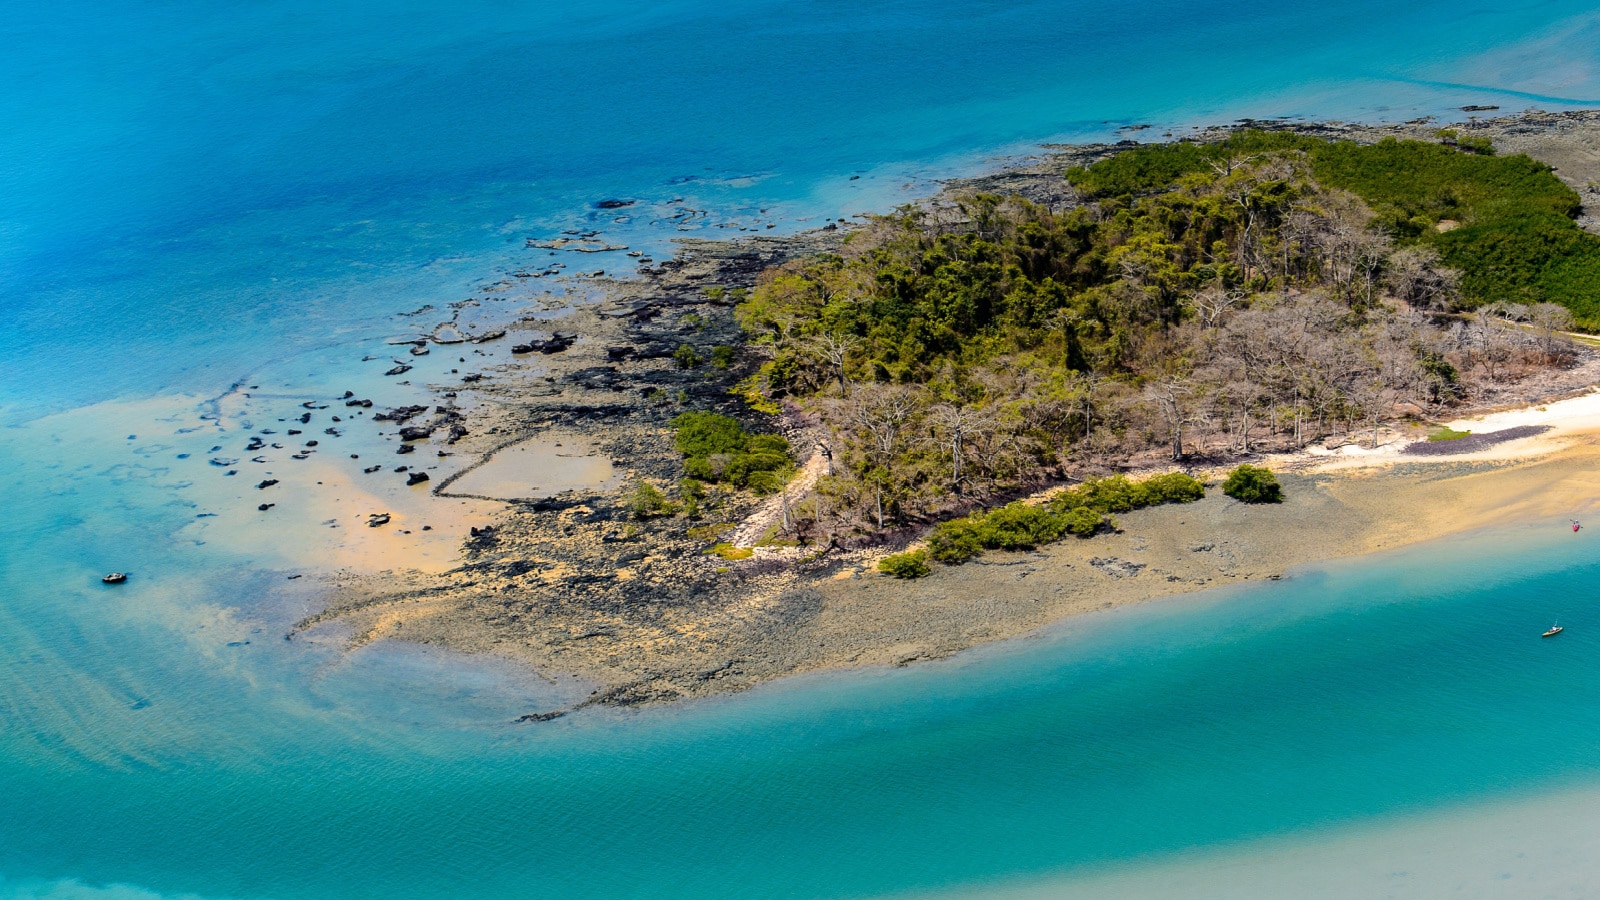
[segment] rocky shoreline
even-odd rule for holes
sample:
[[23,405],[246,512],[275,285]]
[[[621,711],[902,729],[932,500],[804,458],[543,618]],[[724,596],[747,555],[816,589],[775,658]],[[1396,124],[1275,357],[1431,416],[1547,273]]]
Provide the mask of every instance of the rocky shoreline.
[[[629,279],[586,281],[602,298],[549,317],[509,324],[517,355],[538,354],[538,374],[510,368],[467,374],[459,385],[438,386],[438,406],[385,412],[409,447],[477,459],[430,486],[435,497],[478,497],[451,490],[464,476],[505,450],[536,438],[582,437],[619,472],[615,487],[516,500],[492,527],[474,528],[464,544],[462,565],[440,575],[340,575],[328,608],[296,624],[289,637],[350,628],[350,646],[393,638],[508,656],[542,671],[576,674],[598,685],[586,704],[629,705],[736,690],[791,673],[843,666],[908,663],[1027,631],[1074,612],[1284,572],[1287,566],[1384,547],[1394,521],[1408,519],[1394,499],[1485,475],[1486,467],[1383,476],[1395,483],[1370,492],[1351,476],[1296,479],[1281,510],[1247,511],[1216,495],[1190,507],[1134,513],[1116,536],[1058,544],[1035,554],[1004,554],[912,584],[875,576],[869,549],[761,550],[738,559],[707,552],[757,509],[760,498],[727,492],[713,496],[699,518],[636,518],[626,490],[642,482],[669,489],[683,472],[666,423],[684,409],[710,409],[788,433],[801,457],[811,452],[804,417],[793,409],[774,419],[748,410],[730,391],[759,361],[736,356],[731,366],[680,365],[680,347],[701,361],[741,342],[731,308],[762,271],[792,258],[839,249],[847,232],[832,224],[794,237],[681,242],[682,253]],[[1595,228],[1600,191],[1600,112],[1523,115],[1451,126],[1550,162],[1585,197],[1585,227]],[[981,191],[1018,193],[1052,207],[1078,202],[1061,173],[1117,151],[1117,143],[1055,149],[989,174],[953,182],[928,204],[937,209],[953,195]],[[1389,126],[1273,122],[1239,123],[1367,141],[1389,136],[1429,138],[1438,125],[1425,121]],[[412,353],[470,339],[453,318],[413,345]],[[616,249],[589,235],[566,250]],[[529,711],[529,722],[560,716],[560,709]],[[1547,386],[1551,397],[1581,386],[1560,381]],[[1417,527],[1418,539],[1443,530]]]

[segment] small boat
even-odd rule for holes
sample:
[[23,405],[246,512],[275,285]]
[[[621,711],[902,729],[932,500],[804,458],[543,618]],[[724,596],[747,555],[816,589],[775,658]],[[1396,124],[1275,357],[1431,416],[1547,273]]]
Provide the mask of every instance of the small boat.
[[1559,624],[1555,624],[1541,635],[1545,638],[1552,637],[1560,633],[1564,630]]
[[113,572],[102,576],[102,582],[108,584],[120,584],[126,581],[128,577],[125,573],[117,572]]

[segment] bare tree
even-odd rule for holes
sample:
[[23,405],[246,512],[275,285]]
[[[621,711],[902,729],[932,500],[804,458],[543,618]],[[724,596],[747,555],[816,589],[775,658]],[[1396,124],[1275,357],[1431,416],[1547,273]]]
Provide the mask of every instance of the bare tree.
[[962,492],[965,474],[964,467],[966,446],[973,437],[989,429],[990,419],[980,410],[948,403],[942,403],[933,407],[930,412],[933,439],[937,446],[951,458],[951,489],[958,494]]
[[850,397],[847,404],[848,421],[862,436],[866,445],[874,492],[875,514],[879,529],[885,525],[885,492],[892,469],[918,405],[913,391],[903,386],[874,385],[857,389]]
[[1228,290],[1220,285],[1215,285],[1190,293],[1187,298],[1203,328],[1214,329],[1219,326],[1227,312],[1242,301],[1246,296],[1245,292],[1237,290]]
[[841,395],[848,393],[846,366],[849,356],[859,345],[859,340],[851,335],[836,335],[828,333],[808,337],[803,345],[808,353],[824,361],[830,368],[837,379]]
[[1563,306],[1552,303],[1539,303],[1530,308],[1528,320],[1536,334],[1541,345],[1543,360],[1546,364],[1552,364],[1570,357],[1572,348],[1571,339],[1565,334],[1573,328],[1574,318],[1570,310]]
[[1146,395],[1156,404],[1168,428],[1170,441],[1170,452],[1173,460],[1183,459],[1183,428],[1187,420],[1186,400],[1194,391],[1187,378],[1165,378],[1146,387]]
[[1452,305],[1459,297],[1459,273],[1442,265],[1437,249],[1426,246],[1400,248],[1390,255],[1386,268],[1386,285],[1396,298],[1422,309],[1444,309]]

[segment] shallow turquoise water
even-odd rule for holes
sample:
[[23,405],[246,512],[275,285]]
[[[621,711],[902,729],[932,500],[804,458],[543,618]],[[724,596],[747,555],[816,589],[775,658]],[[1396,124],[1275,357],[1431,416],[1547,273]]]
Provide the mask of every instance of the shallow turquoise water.
[[[342,658],[329,646],[281,642],[283,626],[316,605],[315,590],[285,579],[307,538],[232,510],[254,492],[206,462],[214,445],[234,454],[244,420],[286,416],[299,402],[353,388],[393,405],[412,398],[360,360],[412,325],[397,313],[479,295],[485,283],[549,259],[523,242],[577,227],[660,254],[674,237],[794,230],[930,192],[935,178],[1051,138],[1098,137],[1133,121],[1173,128],[1243,115],[1405,118],[1474,102],[1555,108],[1600,100],[1597,22],[1589,4],[1178,3],[811,3],[377,4],[286,1],[249,6],[4,3],[0,35],[0,496],[0,897],[152,892],[216,897],[451,896],[848,896],[1004,887],[1242,847],[1390,827],[1468,806],[1491,822],[1503,803],[1538,803],[1550,787],[1595,782],[1594,654],[1580,602],[1595,578],[1588,537],[1532,530],[1456,542],[1249,591],[1082,620],[1054,634],[911,670],[801,679],[728,701],[514,728],[509,718],[585,690],[492,664],[391,647]],[[251,404],[207,420],[233,383],[261,386]],[[1558,644],[1526,639],[1555,614],[1575,626]],[[97,584],[108,568],[134,570],[123,590]],[[514,315],[536,290],[485,305]],[[640,201],[618,214],[591,205],[609,196]],[[610,256],[584,266],[627,271]]]
[[[284,666],[282,646],[261,639],[229,657],[168,661],[178,678],[143,709],[118,716],[118,727],[78,754],[46,726],[70,711],[7,723],[1,775],[0,871],[214,896],[855,896],[993,883],[1266,836],[1311,834],[1463,803],[1507,800],[1600,782],[1600,640],[1587,624],[1599,571],[1591,540],[1571,536],[1552,526],[1480,535],[1267,584],[1088,617],[1041,636],[913,669],[804,678],[741,696],[667,710],[583,716],[535,728],[500,725],[523,694],[511,673],[444,674],[427,663],[324,672],[312,687],[284,687],[269,696],[238,683]],[[91,656],[174,652],[146,634],[85,641]],[[455,722],[427,713],[449,694],[479,711],[478,725],[458,701]],[[1559,641],[1540,641],[1537,632],[1555,615],[1570,627]],[[433,688],[406,679],[433,673]]]

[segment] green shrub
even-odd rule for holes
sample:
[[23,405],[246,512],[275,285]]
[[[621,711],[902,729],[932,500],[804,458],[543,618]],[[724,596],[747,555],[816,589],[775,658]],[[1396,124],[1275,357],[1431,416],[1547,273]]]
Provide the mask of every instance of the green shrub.
[[928,553],[925,549],[887,556],[878,563],[878,571],[900,578],[920,578],[931,574],[931,569],[927,563]]
[[1442,425],[1432,431],[1428,436],[1427,441],[1432,442],[1451,441],[1465,438],[1471,435],[1471,430],[1462,431],[1458,431]]
[[747,559],[753,556],[753,549],[737,547],[728,542],[721,542],[716,544],[707,552],[728,560],[738,560]]
[[1040,506],[1027,506],[1017,501],[990,512],[978,522],[977,531],[980,542],[985,549],[1016,550],[1033,550],[1039,545],[1058,541],[1066,531],[1066,524],[1063,518]]
[[1067,512],[1061,516],[1067,532],[1081,538],[1089,538],[1102,529],[1111,525],[1111,520],[1103,514],[1088,507],[1078,507]]
[[684,343],[674,352],[673,357],[681,369],[690,369],[700,364],[701,360],[700,356],[692,345]]
[[723,345],[714,347],[712,352],[711,359],[713,366],[719,369],[727,369],[731,367],[735,357],[735,352],[732,347]]
[[679,492],[683,502],[682,513],[689,518],[698,518],[700,510],[700,503],[706,499],[704,485],[700,482],[691,477],[682,479],[679,486]]
[[1281,502],[1282,497],[1281,486],[1272,472],[1266,468],[1243,464],[1233,470],[1228,476],[1223,485],[1223,491],[1226,495],[1247,503]]
[[984,549],[973,523],[976,516],[939,523],[929,537],[929,549],[933,558],[946,564],[958,564],[980,555]]
[[1152,477],[1144,481],[1135,483],[1120,475],[1087,481],[1076,487],[1062,492],[1052,499],[1050,506],[1056,513],[1063,513],[1079,507],[1086,507],[1102,513],[1125,512],[1144,507],[1166,503],[1192,502],[1204,498],[1204,486],[1200,481],[1182,473],[1172,473]]
[[1196,478],[1183,473],[1171,473],[1152,477],[1141,483],[1156,498],[1155,503],[1184,503],[1197,501],[1204,498],[1205,494],[1204,484]]
[[758,470],[747,473],[743,479],[743,485],[756,494],[764,496],[775,494],[781,491],[787,479],[782,472],[767,470]]
[[675,514],[677,508],[659,489],[647,482],[640,481],[625,500],[635,518],[644,519]]
[[726,482],[764,494],[775,493],[786,482],[793,467],[788,441],[779,435],[747,433],[734,418],[710,412],[688,412],[675,417],[670,424],[676,432],[676,447],[685,457],[685,475],[702,482]]
[[929,536],[929,552],[933,559],[948,564],[958,564],[981,554],[985,549],[1028,550],[1059,540],[1068,534],[1086,538],[1115,525],[1109,514],[1165,503],[1191,502],[1204,497],[1204,484],[1183,473],[1171,473],[1135,483],[1122,476],[1091,480],[1060,493],[1044,506],[1031,506],[1017,502],[983,513],[939,523]]

